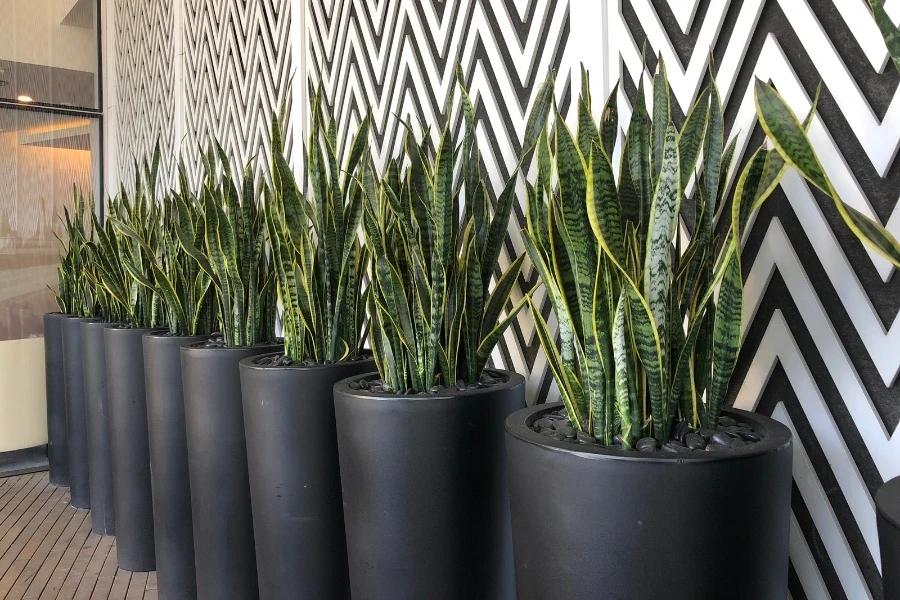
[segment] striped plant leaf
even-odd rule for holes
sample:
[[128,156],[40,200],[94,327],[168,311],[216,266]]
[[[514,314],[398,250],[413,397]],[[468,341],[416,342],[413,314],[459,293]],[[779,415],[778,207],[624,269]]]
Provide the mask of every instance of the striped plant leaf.
[[626,292],[623,290],[617,302],[612,336],[614,357],[615,377],[616,405],[620,419],[623,449],[630,449],[634,440],[640,436],[640,414],[635,403],[637,396],[635,381],[635,375],[631,365],[630,341],[628,333],[627,308]]
[[900,71],[900,31],[885,10],[882,0],[868,0],[870,8],[872,9],[875,21],[881,32],[895,67]]
[[758,117],[763,128],[787,164],[795,169],[813,185],[832,198],[839,213],[852,232],[865,243],[887,259],[895,266],[900,267],[900,245],[894,236],[880,225],[854,208],[844,203],[832,186],[799,120],[778,93],[769,85],[757,79],[755,86],[755,97]]
[[739,260],[736,253],[728,262],[721,285],[716,306],[713,330],[712,365],[712,375],[707,400],[707,427],[715,427],[722,408],[730,379],[737,361],[741,340],[741,316],[743,300],[743,287]]

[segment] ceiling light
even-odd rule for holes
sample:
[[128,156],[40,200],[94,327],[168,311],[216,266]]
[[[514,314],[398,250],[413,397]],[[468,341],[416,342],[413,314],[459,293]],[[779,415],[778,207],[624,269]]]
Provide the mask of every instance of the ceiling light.
[[27,95],[19,95],[16,99],[20,102],[26,103],[30,103],[34,101],[33,98]]

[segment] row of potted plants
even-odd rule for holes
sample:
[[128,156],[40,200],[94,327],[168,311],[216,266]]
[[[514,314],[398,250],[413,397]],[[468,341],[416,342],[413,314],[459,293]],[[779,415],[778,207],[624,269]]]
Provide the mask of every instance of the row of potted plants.
[[[72,503],[110,506],[123,568],[157,570],[161,598],[497,598],[782,597],[787,587],[791,464],[791,432],[767,417],[723,407],[741,342],[742,285],[740,244],[749,220],[791,165],[831,197],[854,231],[899,265],[896,240],[838,199],[805,136],[816,107],[802,124],[770,85],[756,84],[759,117],[774,147],[757,149],[739,170],[732,167],[736,141],[726,144],[722,108],[713,77],[678,129],[673,123],[665,65],[660,59],[647,106],[642,82],[627,127],[619,124],[615,90],[597,116],[585,72],[572,129],[557,111],[552,75],[541,86],[527,121],[522,160],[495,201],[481,173],[473,104],[460,83],[462,136],[453,136],[450,96],[438,145],[407,122],[402,154],[377,173],[368,148],[371,122],[366,117],[341,154],[335,121],[325,116],[321,94],[312,94],[304,175],[298,183],[283,153],[282,116],[273,118],[270,183],[256,183],[251,164],[237,175],[218,145],[204,156],[206,175],[200,190],[192,191],[182,168],[178,189],[159,194],[155,188],[159,151],[140,169],[132,195],[122,192],[111,203],[107,222],[84,226],[92,208],[77,196],[58,286],[62,315],[47,316],[48,388],[51,411],[64,393]],[[563,402],[526,408],[524,377],[488,366],[495,344],[524,308],[528,308]],[[498,261],[521,181],[526,209],[525,252],[503,272]],[[514,304],[510,297],[527,256],[543,284]],[[65,384],[48,367],[58,354],[52,324],[61,322]],[[694,216],[688,243],[678,233],[681,210]],[[723,531],[742,530],[740,543],[723,546]],[[280,307],[283,344],[275,339],[276,299]],[[612,166],[617,142],[623,159]]]

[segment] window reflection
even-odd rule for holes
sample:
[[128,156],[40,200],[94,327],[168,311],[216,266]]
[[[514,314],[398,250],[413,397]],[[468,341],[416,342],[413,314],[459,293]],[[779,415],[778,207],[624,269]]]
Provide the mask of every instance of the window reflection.
[[57,310],[54,296],[46,284],[56,286],[56,270],[60,248],[54,232],[62,237],[64,229],[57,216],[72,200],[72,185],[77,185],[88,194],[93,190],[97,177],[99,127],[96,119],[0,108],[0,340],[27,338],[42,333],[42,314]]
[[96,0],[0,0],[0,99],[16,100],[21,96],[31,98],[32,102],[84,108],[98,108],[98,50],[96,20]]

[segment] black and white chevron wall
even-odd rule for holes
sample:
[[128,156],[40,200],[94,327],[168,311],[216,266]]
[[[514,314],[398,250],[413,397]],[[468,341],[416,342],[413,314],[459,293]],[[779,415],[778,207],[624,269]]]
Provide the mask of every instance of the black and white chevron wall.
[[[238,169],[252,159],[256,161],[258,175],[268,163],[271,115],[284,103],[291,112],[290,89],[293,71],[291,0],[116,0],[115,32],[116,64],[115,82],[116,96],[117,176],[127,184],[133,179],[133,158],[147,156],[159,136],[163,157],[162,172],[166,183],[174,183],[178,157],[183,155],[191,180],[198,181],[202,168],[198,156],[215,137]],[[289,123],[286,129],[286,144],[290,153],[294,133]]]
[[[830,177],[845,200],[899,232],[900,162],[894,159],[900,142],[900,80],[862,0],[175,0],[116,0],[118,165],[120,177],[130,178],[130,156],[143,154],[160,134],[170,176],[176,152],[184,152],[193,178],[200,172],[195,152],[214,134],[237,162],[266,152],[270,111],[286,100],[296,121],[304,121],[306,81],[321,87],[344,139],[369,109],[374,116],[373,153],[379,164],[399,150],[402,117],[430,125],[435,139],[443,124],[441,115],[461,63],[477,112],[479,142],[488,180],[499,191],[517,160],[529,103],[549,68],[555,70],[559,108],[565,115],[580,84],[579,61],[590,67],[595,104],[620,78],[620,118],[626,123],[639,78],[655,69],[657,53],[665,58],[678,113],[683,113],[706,83],[712,55],[730,135],[738,136],[739,155],[745,159],[764,140],[755,118],[752,93],[753,77],[771,80],[800,114],[807,111],[820,80],[823,94],[810,135]],[[733,404],[776,416],[796,432],[789,596],[795,600],[883,598],[872,496],[883,481],[900,474],[900,389],[894,384],[900,367],[900,326],[893,326],[900,307],[900,278],[849,234],[829,203],[791,172],[751,225],[743,250],[746,284],[745,343],[731,392]],[[529,375],[529,402],[552,400],[557,395],[529,318],[523,313],[494,352],[494,363]],[[525,223],[523,205],[515,209],[501,263],[504,267],[523,251],[518,231]],[[512,300],[536,285],[536,274],[526,266]],[[886,0],[888,12],[900,22],[900,0]],[[451,127],[462,125],[456,112]]]
[[[184,78],[184,139],[181,147],[186,156],[191,156],[214,139],[218,140],[236,168],[241,168],[253,158],[260,168],[268,164],[271,115],[285,102],[290,110],[290,86],[293,66],[291,47],[291,0],[285,0],[178,0],[183,2]],[[198,161],[188,161],[188,170],[195,180],[201,174]],[[290,146],[293,136],[289,126],[286,143]]]
[[116,130],[115,147],[105,149],[116,152],[116,173],[111,174],[109,189],[116,191],[120,180],[130,188],[134,177],[134,161],[141,160],[151,152],[158,138],[163,152],[161,165],[164,181],[171,183],[176,164],[175,155],[175,86],[174,9],[172,3],[166,0],[115,0],[114,40],[108,46],[115,49],[115,72],[111,76],[114,81]]

